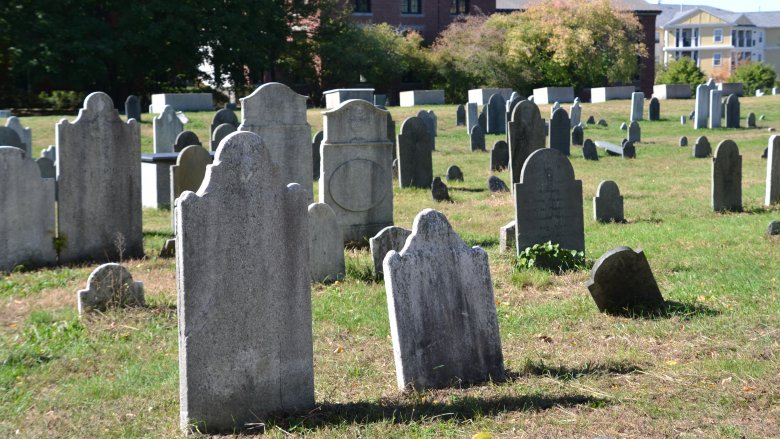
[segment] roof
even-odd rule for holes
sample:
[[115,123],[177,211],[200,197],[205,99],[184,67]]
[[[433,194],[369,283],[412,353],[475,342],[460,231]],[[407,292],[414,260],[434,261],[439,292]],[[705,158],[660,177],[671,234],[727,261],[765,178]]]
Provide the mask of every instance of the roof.
[[758,27],[769,28],[775,28],[780,27],[780,11],[768,11],[766,12],[750,12],[744,14],[750,21]]
[[[625,8],[625,10],[636,12],[641,12],[657,14],[661,12],[661,5],[651,4],[644,0],[611,0],[612,2]],[[496,10],[521,10],[526,8],[539,0],[496,0]]]
[[704,5],[680,5],[662,4],[656,6],[662,11],[656,20],[657,26],[662,28],[668,25],[685,19],[701,11],[708,13],[722,20],[726,23],[734,23],[743,16],[756,26],[767,28],[780,27],[780,11],[758,12],[750,12],[746,13],[734,12]]

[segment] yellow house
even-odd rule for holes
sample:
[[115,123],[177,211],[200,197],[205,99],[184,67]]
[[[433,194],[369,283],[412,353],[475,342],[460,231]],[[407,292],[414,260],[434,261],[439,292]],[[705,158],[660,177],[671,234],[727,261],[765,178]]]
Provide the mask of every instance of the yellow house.
[[691,57],[704,73],[715,78],[726,79],[739,64],[751,61],[764,62],[773,66],[776,72],[780,72],[780,11],[764,12],[737,13],[706,6],[687,6],[659,5],[663,11],[658,20],[656,36],[656,61],[665,65],[672,61],[681,57]]

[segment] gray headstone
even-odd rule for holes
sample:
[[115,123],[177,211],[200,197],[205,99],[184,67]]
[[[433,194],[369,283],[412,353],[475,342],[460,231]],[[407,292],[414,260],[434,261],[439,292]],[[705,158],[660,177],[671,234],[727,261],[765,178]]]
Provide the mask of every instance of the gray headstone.
[[622,123],[621,124],[619,128],[623,131],[627,130],[628,129],[628,125],[624,122]]
[[23,127],[20,120],[15,116],[11,116],[7,118],[5,126],[13,130],[18,134],[23,146],[22,150],[23,149],[26,153],[27,157],[32,158],[32,132],[31,128],[27,127]]
[[712,174],[712,206],[714,211],[742,211],[742,192],[741,188],[742,176],[742,159],[737,146],[732,140],[724,140],[718,146],[713,159]]
[[583,158],[586,160],[591,160],[598,161],[598,152],[596,146],[591,139],[586,139],[583,144]]
[[203,146],[199,138],[194,132],[185,130],[178,134],[174,142],[173,148],[175,152],[180,152],[188,146],[196,145]]
[[688,146],[688,138],[685,136],[681,136],[679,139],[678,147],[684,147]]
[[506,132],[506,100],[499,92],[490,96],[487,106],[486,114],[487,122],[487,133],[494,134],[502,134]]
[[687,121],[687,119],[685,115],[681,115],[683,116],[680,116],[680,122],[682,125],[686,125]]
[[648,119],[651,121],[660,121],[660,103],[659,98],[653,97],[649,100],[648,111]]
[[571,107],[569,112],[571,127],[572,128],[580,124],[581,118],[581,108],[579,99],[577,98]]
[[141,156],[140,124],[133,119],[126,122],[121,120],[109,96],[101,92],[96,92],[87,96],[76,120],[72,123],[63,118],[56,126],[57,152],[58,234],[64,246],[59,255],[59,262],[66,263],[87,260],[110,261],[143,256],[143,244],[141,190]]
[[466,121],[467,133],[471,134],[471,129],[478,124],[478,111],[476,103],[466,103]]
[[322,130],[316,132],[312,141],[312,152],[313,174],[313,180],[318,182],[320,175],[320,147],[324,134]]
[[393,224],[392,155],[392,143],[388,141],[386,119],[388,112],[377,108],[365,101],[357,99],[346,101],[335,108],[323,113],[325,133],[321,148],[321,177],[319,181],[319,202],[325,202],[334,210],[341,226],[345,241],[366,240],[383,228]]
[[520,182],[514,185],[516,216],[517,248],[519,252],[531,246],[549,241],[559,244],[562,249],[585,251],[582,191],[582,182],[575,179],[574,170],[567,157],[556,150],[547,148],[535,151],[528,158],[523,166]]
[[644,93],[639,92],[632,93],[631,104],[630,121],[639,121],[644,119],[643,115],[644,103]]
[[456,113],[456,126],[462,126],[466,125],[466,114],[465,107],[461,104],[457,106]]
[[56,146],[54,145],[49,145],[47,148],[42,150],[40,155],[43,157],[50,159],[52,162],[56,163],[56,156],[57,158],[56,150]]
[[506,103],[506,129],[507,137],[508,139],[509,127],[509,123],[511,120],[511,116],[515,108],[522,100],[526,100],[523,97],[515,92],[513,92],[509,99]]
[[550,113],[551,117],[554,112],[561,108],[560,102],[556,101],[555,101],[551,107],[551,111]]
[[641,249],[635,251],[628,247],[618,247],[607,252],[599,258],[592,268],[591,277],[586,285],[600,311],[612,314],[620,314],[633,311],[638,312],[643,312],[655,311],[664,305],[664,301],[646,257]]
[[695,110],[689,113],[688,118],[693,121],[695,121]]
[[541,117],[538,106],[532,102],[526,101],[521,101],[514,109],[511,120],[509,124],[509,133],[508,137],[509,151],[510,184],[515,183],[519,181],[522,168],[525,161],[532,152],[545,147],[545,131],[544,122]]
[[624,222],[623,198],[617,185],[614,181],[606,180],[599,184],[596,195],[593,199],[594,220],[601,222]]
[[485,133],[480,125],[477,125],[472,128],[470,135],[470,148],[472,152],[479,150],[484,151],[486,150],[485,141]]
[[139,122],[141,122],[141,105],[140,98],[134,95],[130,95],[126,98],[125,105],[125,113],[128,121],[130,118],[135,119]]
[[695,109],[694,111],[695,115],[691,117],[694,121],[694,129],[699,129],[706,128],[708,124],[710,89],[706,84],[701,84],[696,87]]
[[628,141],[632,143],[641,142],[641,128],[637,121],[632,121],[628,128]]
[[749,112],[747,116],[747,126],[750,128],[755,128],[756,126],[756,118],[755,113],[751,112]]
[[381,278],[383,274],[383,261],[387,253],[392,250],[399,251],[403,248],[407,238],[411,233],[411,231],[397,226],[388,226],[380,231],[373,237],[369,240],[370,250],[372,257],[374,268],[374,272],[376,276]]
[[710,94],[709,105],[710,105],[709,112],[708,128],[719,128],[721,125],[721,111],[722,107],[721,102],[721,91],[717,90],[710,90]]
[[135,282],[126,267],[116,263],[106,263],[96,268],[89,276],[86,289],[79,290],[77,294],[79,314],[94,310],[103,311],[112,308],[117,308],[131,306],[144,306],[144,290],[142,282]]
[[491,150],[490,165],[490,171],[500,171],[509,167],[509,148],[506,141],[500,140],[495,142]]
[[211,142],[212,151],[216,151],[217,148],[221,141],[230,134],[238,130],[234,125],[225,123],[219,126],[215,129],[212,135]]
[[555,149],[567,156],[570,155],[571,138],[570,135],[570,121],[565,109],[559,107],[553,114],[550,122],[549,133],[549,140],[550,148]]
[[42,157],[36,160],[35,160],[39,168],[41,178],[56,178],[56,168],[54,163],[50,158]]
[[160,258],[170,258],[175,257],[175,238],[170,238],[172,239],[168,239],[164,242],[159,255]]
[[447,170],[446,177],[447,181],[464,181],[464,176],[460,168],[456,165],[451,165]]
[[698,158],[704,158],[708,157],[712,155],[712,151],[711,146],[706,136],[701,136],[697,138],[696,142],[693,147],[693,157]]
[[[426,129],[428,133],[430,138],[430,142],[428,146],[432,152],[435,150],[436,122],[432,113],[424,110],[420,110],[417,114],[417,116],[421,121]],[[403,131],[403,122],[401,130]]]
[[261,138],[252,132],[237,132],[228,136],[220,145],[206,179],[197,193],[186,192],[176,201],[176,253],[179,329],[180,424],[182,429],[196,428],[200,431],[229,431],[251,422],[262,422],[271,412],[307,409],[314,406],[312,325],[307,216],[308,195],[299,184],[289,184]]
[[780,235],[780,221],[772,221],[768,224],[766,234],[770,236],[775,236]]
[[331,207],[324,203],[312,203],[308,207],[309,241],[309,269],[312,282],[324,282],[342,279],[345,273],[344,243],[341,230],[335,215]]
[[[239,121],[235,113],[231,110],[227,108],[219,109],[214,115],[210,127],[210,137],[213,138],[215,130],[222,124],[229,124],[238,129]],[[218,145],[218,141],[216,145],[211,145],[211,149],[215,151]]]
[[[396,126],[395,122],[392,117],[392,115],[388,110],[387,115],[387,131],[388,139],[392,144],[392,155],[394,159],[396,158],[397,148],[397,139]],[[433,140],[434,143],[432,147],[435,151],[435,137]],[[386,109],[383,110],[387,111]]]
[[490,176],[488,179],[488,188],[490,192],[509,192],[510,190],[504,182],[499,178],[495,176]]
[[[383,107],[386,105],[387,101],[387,95],[381,94],[374,94],[373,101],[375,105],[379,107]],[[380,109],[385,109],[386,111],[386,108],[382,108]]]
[[516,237],[515,222],[511,221],[500,228],[499,237],[499,253],[506,254],[514,254],[515,250],[515,239]]
[[24,144],[21,139],[17,132],[11,128],[3,126],[0,126],[0,146],[9,146],[17,148],[23,151],[28,157],[30,157],[26,152]]
[[738,96],[736,94],[732,94],[727,97],[726,101],[725,112],[726,124],[726,128],[740,128],[740,104]]
[[588,124],[592,125],[596,123],[594,116],[590,115],[586,121],[586,124]]
[[7,146],[0,146],[0,211],[2,215],[0,222],[0,271],[12,271],[16,265],[23,264],[28,267],[53,264],[57,258],[52,239],[55,231],[55,183],[53,179],[42,178],[42,172],[38,165],[19,148]]
[[431,185],[431,195],[433,200],[438,202],[445,201],[452,201],[449,195],[447,186],[441,179],[440,177],[435,177]]
[[502,350],[487,253],[479,247],[469,248],[454,231],[442,213],[426,208],[415,217],[412,233],[401,251],[389,251],[383,263],[398,388],[403,389],[439,388],[459,384],[503,379],[504,374]]
[[780,203],[780,136],[776,135],[772,135],[769,139],[767,150],[767,167],[766,178],[765,205],[769,206],[775,204]]
[[486,111],[486,107],[488,106],[483,106],[481,111],[477,119],[477,124],[481,127],[483,132],[486,132],[487,128]]
[[153,144],[155,153],[161,153],[174,152],[174,144],[177,137],[183,130],[183,123],[176,116],[174,108],[170,105],[166,105],[161,114],[153,118]]
[[199,145],[190,145],[182,150],[177,157],[176,164],[170,167],[171,206],[175,206],[175,201],[184,191],[197,191],[200,187],[206,174],[207,166],[212,163],[212,157],[206,149]]
[[400,188],[406,187],[429,188],[433,179],[432,160],[432,145],[433,141],[429,129],[421,117],[410,117],[403,122],[398,137],[398,179]]
[[609,126],[605,119],[599,119],[599,122],[598,120],[597,125],[605,127]]

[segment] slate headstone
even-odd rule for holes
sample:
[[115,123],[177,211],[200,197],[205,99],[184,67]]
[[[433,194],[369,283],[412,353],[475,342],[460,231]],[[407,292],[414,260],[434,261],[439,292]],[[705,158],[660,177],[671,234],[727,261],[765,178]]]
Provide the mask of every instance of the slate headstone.
[[86,288],[77,292],[79,314],[95,310],[102,311],[112,308],[118,308],[132,306],[145,306],[143,282],[135,282],[127,268],[117,263],[106,263],[93,270],[88,279]]
[[41,157],[49,158],[52,162],[56,163],[57,157],[56,150],[56,146],[54,145],[49,145],[49,146],[41,151]]
[[570,155],[571,140],[570,133],[570,121],[565,109],[559,107],[553,114],[550,122],[549,131],[549,142],[550,148],[555,149],[567,156]]
[[177,157],[176,164],[170,167],[171,206],[175,206],[175,201],[184,191],[197,191],[200,187],[205,177],[207,168],[212,162],[212,158],[210,154],[206,149],[199,145],[190,145],[182,150]]
[[606,180],[599,184],[596,195],[593,200],[594,219],[599,222],[624,222],[623,198],[617,185],[614,181]]
[[631,99],[631,104],[630,121],[640,121],[644,119],[643,115],[644,107],[644,93],[640,92],[633,92]]
[[665,303],[646,257],[641,249],[635,251],[628,247],[618,247],[607,252],[599,258],[592,268],[591,279],[585,284],[600,311],[611,314],[620,314],[628,312],[650,312],[655,311],[662,307]]
[[605,119],[599,119],[599,122],[598,120],[597,125],[605,127],[609,126]]
[[521,101],[514,109],[511,120],[509,124],[509,133],[508,137],[509,153],[510,185],[519,181],[522,168],[525,161],[530,154],[537,150],[545,147],[545,126],[540,114],[538,106],[532,102],[526,101]]
[[681,136],[679,139],[678,146],[680,147],[684,147],[688,146],[688,138],[685,136]]
[[747,126],[750,128],[755,128],[756,126],[756,118],[755,113],[751,112],[749,112],[747,116]]
[[16,131],[11,128],[3,126],[0,126],[0,146],[9,146],[17,148],[23,151],[29,157],[26,152],[24,144]]
[[500,171],[507,168],[509,165],[509,148],[506,141],[498,140],[493,145],[491,150],[490,167],[490,171]]
[[583,144],[583,158],[586,160],[592,160],[596,161],[599,160],[598,153],[596,146],[591,139],[586,139]]
[[20,119],[15,116],[11,116],[7,118],[5,126],[15,131],[18,135],[22,143],[22,149],[26,152],[27,157],[32,158],[32,129],[28,127],[23,127],[21,123]]
[[575,98],[575,100],[569,111],[570,120],[571,126],[570,124],[571,129],[580,124],[581,118],[581,108],[579,98]]
[[486,115],[487,128],[486,132],[490,134],[504,134],[506,131],[506,100],[499,92],[490,96],[487,106]]
[[410,117],[403,122],[398,137],[398,179],[400,188],[406,187],[429,188],[433,179],[432,162],[432,146],[433,140],[430,133],[430,129],[421,117]]
[[659,98],[653,97],[649,100],[648,111],[648,119],[651,121],[660,121],[660,103]]
[[590,115],[586,121],[586,124],[590,124],[591,125],[596,124],[596,122],[594,116]]
[[701,136],[697,138],[696,142],[693,147],[693,157],[698,158],[705,158],[711,156],[712,152],[711,146],[706,136]]
[[185,130],[178,134],[175,140],[173,148],[174,148],[174,152],[181,152],[185,147],[193,145],[197,145],[202,146],[202,144],[198,137],[194,132]]
[[708,128],[719,128],[721,125],[721,112],[722,108],[721,103],[721,90],[710,90],[709,106],[710,104],[709,113]]
[[481,126],[482,125],[477,125],[472,128],[470,135],[470,148],[472,152],[479,150],[484,151],[486,150],[485,141],[485,133]]
[[632,121],[628,128],[628,141],[634,143],[641,142],[641,128],[637,121]]
[[309,270],[312,282],[328,282],[342,279],[345,274],[345,267],[344,244],[342,233],[336,217],[331,207],[324,203],[312,203],[308,207],[309,241]]
[[[214,138],[214,132],[220,125],[224,124],[228,124],[233,126],[237,130],[240,124],[235,112],[227,108],[223,108],[215,112],[210,125],[210,138]],[[218,145],[218,141],[216,144],[211,145],[212,151],[215,151]]]
[[467,133],[471,134],[471,129],[478,124],[478,111],[476,103],[466,103],[466,123]]
[[153,118],[153,145],[155,153],[163,153],[174,152],[174,144],[177,137],[183,130],[183,124],[176,116],[174,108],[170,105],[166,105],[162,113]]
[[380,231],[373,237],[369,240],[370,250],[372,257],[374,268],[374,272],[377,277],[381,278],[383,274],[383,261],[387,253],[392,250],[399,251],[403,248],[408,237],[411,233],[411,230],[395,226],[388,226]]
[[451,165],[447,170],[446,177],[447,181],[464,181],[464,176],[461,169],[456,165]]
[[775,204],[780,203],[780,136],[773,135],[769,138],[767,150],[767,164],[766,179],[765,200],[764,204],[768,206]]
[[[435,140],[436,134],[435,121],[432,116],[429,112],[424,110],[420,110],[416,116],[421,120],[429,135],[431,140],[428,146],[433,152],[435,149]],[[401,129],[403,131],[403,123]]]
[[704,84],[699,84],[696,88],[695,108],[694,112],[695,114],[691,117],[694,121],[694,129],[701,129],[707,127],[709,114],[709,108],[710,88]]
[[719,144],[713,157],[712,176],[712,207],[714,211],[742,211],[742,192],[741,188],[742,176],[742,158],[739,154],[737,144],[730,140],[724,140]]
[[319,180],[320,174],[320,147],[324,134],[322,130],[316,132],[313,138],[312,143],[312,148],[313,180],[315,181]]
[[434,179],[431,185],[431,195],[433,200],[438,202],[447,201],[452,201],[449,195],[447,185],[443,182],[442,182],[441,178],[437,176]]
[[216,151],[217,148],[222,140],[230,134],[237,130],[235,126],[231,124],[225,124],[221,125],[217,127],[212,134],[211,142],[212,151]]
[[490,192],[509,192],[510,190],[503,181],[499,178],[495,176],[490,176],[488,179],[488,188]]
[[726,101],[725,112],[726,124],[726,128],[740,128],[740,104],[738,96],[736,94],[732,94],[727,97]]
[[624,122],[619,126],[620,130],[625,131],[628,129],[628,125]]
[[456,110],[456,126],[465,126],[466,124],[466,112],[465,107],[461,104],[459,104]]
[[686,125],[687,123],[687,119],[685,115],[681,115],[683,116],[680,116],[680,121],[681,125]]
[[483,132],[486,132],[487,128],[486,110],[486,106],[483,106],[481,110],[477,119],[477,124],[481,127]]
[[140,98],[134,95],[130,95],[126,98],[125,105],[125,112],[127,120],[134,119],[140,122],[142,121],[141,117],[141,105]]

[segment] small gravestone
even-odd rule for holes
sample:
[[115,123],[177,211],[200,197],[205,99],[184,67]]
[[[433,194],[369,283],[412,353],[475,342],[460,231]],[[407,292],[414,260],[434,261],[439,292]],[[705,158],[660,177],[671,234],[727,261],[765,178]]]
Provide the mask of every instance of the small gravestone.
[[192,145],[196,145],[203,146],[197,135],[191,131],[181,131],[176,138],[174,144],[174,152],[181,152],[185,148]]
[[29,157],[26,152],[24,144],[16,131],[8,127],[0,126],[0,146],[9,146],[17,148],[23,151]]
[[465,107],[461,104],[459,104],[456,110],[456,126],[464,126],[466,123],[466,114]]
[[586,121],[586,124],[588,124],[592,125],[596,123],[594,116],[590,115]]
[[398,388],[418,389],[433,388],[503,379],[504,375],[502,350],[487,253],[479,247],[469,248],[454,231],[443,214],[431,209],[424,209],[415,219],[412,232],[401,252],[389,251],[383,263]]
[[586,286],[600,311],[611,314],[622,314],[628,312],[653,312],[663,307],[665,303],[648,262],[642,250],[635,251],[628,247],[618,247],[607,252],[599,258],[592,268],[591,277]]
[[772,221],[768,224],[766,234],[769,236],[775,236],[780,235],[780,221]]
[[769,132],[774,132],[777,130],[773,127],[770,127],[766,130]]
[[684,147],[688,146],[688,138],[685,136],[681,136],[679,140],[678,146],[680,147]]
[[575,100],[573,104],[570,108],[569,112],[571,129],[580,124],[581,118],[581,108],[579,98],[575,98]]
[[582,145],[584,141],[584,132],[581,126],[577,125],[571,129],[571,144],[576,145]]
[[487,127],[486,114],[486,106],[483,106],[481,111],[477,119],[478,124],[482,129],[483,132],[486,132]]
[[600,222],[624,222],[623,198],[617,185],[614,181],[606,180],[599,184],[596,195],[593,199],[594,219]]
[[738,96],[735,94],[730,94],[727,98],[725,108],[726,128],[740,128],[740,104]]
[[605,119],[599,119],[598,123],[596,123],[600,126],[607,127],[608,125],[608,124]]
[[711,146],[706,136],[701,136],[697,138],[696,142],[693,147],[693,157],[698,158],[705,158],[711,156],[712,153]]
[[761,114],[758,119],[762,121],[765,120],[765,115],[763,114]]
[[628,128],[628,141],[634,143],[641,142],[641,128],[637,121],[632,121]]
[[470,135],[470,147],[472,152],[479,150],[484,151],[486,150],[485,141],[485,133],[480,125],[477,125],[472,128]]
[[500,228],[499,237],[499,253],[506,254],[511,254],[515,252],[515,241],[516,235],[515,226],[515,222],[511,221],[505,225]]
[[[214,113],[210,126],[210,138],[213,138],[215,130],[222,124],[229,124],[233,126],[237,130],[239,125],[239,121],[236,115],[232,110],[227,108],[223,108]],[[216,145],[212,144],[211,147],[214,152],[218,145],[218,141]]]
[[710,91],[709,107],[709,113],[708,128],[712,129],[721,127],[721,117],[722,107],[721,103],[722,95],[720,90],[715,89]]
[[56,178],[56,168],[54,163],[50,158],[42,157],[36,160],[35,160],[39,168],[41,178]]
[[747,126],[750,128],[755,128],[756,126],[756,118],[755,113],[751,112],[749,112],[747,118]]
[[27,157],[32,158],[32,129],[28,127],[23,127],[21,123],[20,119],[15,116],[11,116],[7,118],[5,126],[15,131],[18,135],[22,143],[22,148],[25,152]]
[[212,157],[206,149],[199,145],[190,145],[182,150],[179,154],[176,160],[176,164],[170,167],[171,206],[175,206],[175,200],[185,191],[191,191],[195,192],[199,189],[206,174],[207,166],[212,163]]
[[171,238],[166,240],[161,249],[159,256],[161,258],[171,258],[175,256],[175,238]]
[[412,231],[396,226],[388,226],[381,230],[373,237],[369,240],[370,250],[373,262],[375,275],[379,278],[383,275],[383,261],[387,253],[392,250],[399,251],[403,248],[406,241]]
[[506,99],[499,93],[491,95],[487,104],[486,117],[487,127],[486,132],[490,134],[502,134],[506,132]]
[[473,126],[478,125],[478,107],[476,103],[466,103],[466,123],[467,133],[471,133]]
[[780,136],[776,135],[772,135],[769,139],[767,150],[767,165],[766,178],[765,205],[769,206],[775,204],[780,203]]
[[446,177],[447,181],[464,181],[464,177],[462,172],[460,168],[455,165],[451,165],[447,170]]
[[452,201],[449,195],[447,186],[442,181],[440,177],[435,177],[431,185],[431,191],[432,199],[437,202],[448,201]]
[[596,161],[599,160],[598,153],[596,146],[591,139],[586,139],[583,144],[583,158],[586,160],[592,160]]
[[625,158],[629,159],[636,158],[636,149],[633,142],[629,141],[628,141],[623,145],[622,150],[622,157]]
[[495,142],[491,150],[490,165],[490,171],[500,171],[507,168],[509,165],[509,148],[506,141],[500,140]]
[[513,183],[519,181],[523,164],[529,155],[534,151],[545,147],[545,125],[540,113],[538,106],[532,102],[526,100],[519,103],[514,108],[509,125],[508,141],[509,151],[509,166],[510,182]]
[[57,158],[56,149],[57,149],[55,145],[49,145],[49,146],[41,151],[40,156],[43,157],[50,159],[52,162],[56,163]]
[[553,113],[550,123],[549,134],[549,142],[550,148],[555,149],[567,156],[570,155],[571,138],[570,135],[570,122],[566,109],[560,108]]
[[134,119],[141,123],[141,105],[140,98],[133,95],[131,95],[126,98],[125,105],[125,112],[127,120]]
[[313,180],[316,181],[320,178],[320,147],[323,137],[323,131],[319,130],[314,136],[312,142],[312,146]]
[[235,126],[231,124],[226,123],[219,126],[213,131],[211,139],[211,145],[212,151],[216,151],[217,148],[220,142],[226,137],[237,130]]
[[628,129],[628,127],[626,123],[624,121],[622,124],[621,122],[620,129],[624,131]]
[[308,206],[309,242],[309,269],[311,280],[315,282],[325,282],[338,280],[344,278],[345,271],[344,243],[342,233],[334,212],[331,207],[324,203],[313,203]]
[[99,311],[106,311],[107,309],[131,306],[144,306],[144,290],[142,282],[135,282],[126,267],[116,263],[109,263],[98,266],[89,276],[86,288],[77,292],[79,314],[94,310]]
[[488,179],[488,189],[492,192],[509,192],[509,189],[503,181],[499,178],[495,176],[490,176]]
[[649,102],[648,111],[648,119],[651,121],[660,121],[660,102],[658,98],[652,97]]
[[680,117],[680,122],[682,125],[686,125],[687,121],[687,119],[685,115],[681,116]]
[[167,104],[161,114],[153,118],[153,144],[155,153],[161,153],[174,152],[174,144],[177,137],[183,130],[184,124],[179,120],[173,107]]
[[714,211],[742,211],[742,192],[741,188],[742,176],[742,158],[739,154],[737,144],[730,140],[724,140],[718,146],[713,159],[712,174],[712,207]]
[[639,121],[643,120],[644,98],[644,94],[641,92],[633,92],[631,99],[631,104],[630,121]]
[[426,188],[430,187],[433,178],[432,163],[432,139],[429,128],[421,117],[410,117],[403,122],[398,138],[398,176],[399,186],[403,188],[408,187]]

